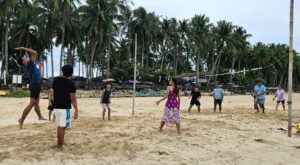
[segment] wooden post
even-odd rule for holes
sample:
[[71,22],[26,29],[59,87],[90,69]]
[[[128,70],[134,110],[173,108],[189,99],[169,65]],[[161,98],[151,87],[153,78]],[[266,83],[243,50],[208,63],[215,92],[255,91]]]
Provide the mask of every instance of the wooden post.
[[135,50],[134,65],[134,76],[133,91],[133,102],[132,115],[134,115],[135,109],[135,103],[136,87],[136,77],[137,67],[136,63],[137,59],[137,33],[135,33]]
[[288,137],[291,137],[292,129],[292,101],[293,83],[293,58],[294,54],[293,45],[293,27],[294,21],[293,23],[294,17],[294,0],[291,0],[290,3],[290,29],[289,52],[289,60],[288,77],[288,103]]

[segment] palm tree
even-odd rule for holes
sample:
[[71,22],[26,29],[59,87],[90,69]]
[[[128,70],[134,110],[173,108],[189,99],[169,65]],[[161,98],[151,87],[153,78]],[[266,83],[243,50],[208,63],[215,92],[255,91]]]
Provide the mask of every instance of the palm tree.
[[[251,45],[250,44],[247,40],[250,36],[251,38],[251,34],[247,34],[247,31],[245,30],[241,27],[238,27],[234,29],[233,36],[233,42],[235,42],[231,44],[233,44],[232,56],[233,56],[231,61],[232,61],[231,65],[231,69],[229,70],[233,71],[234,69],[235,64],[237,59],[242,59],[245,53],[247,46]],[[231,73],[230,78],[230,83],[232,83],[232,79],[233,75]],[[239,63],[239,67],[240,69],[240,65]]]
[[[9,35],[10,23],[10,19],[13,13],[13,9],[17,2],[17,0],[2,0],[0,3],[0,14],[2,21],[3,19],[5,30],[4,41],[5,45],[4,43],[5,62],[5,76],[7,79],[8,75],[8,41]],[[5,78],[4,85],[8,84],[7,83],[6,80]]]
[[49,42],[48,40],[49,45],[51,61],[51,76],[54,77],[54,69],[53,50],[53,42],[52,40],[54,37],[55,28],[57,28],[55,23],[57,20],[56,16],[57,18],[59,7],[58,8],[59,0],[35,0],[34,3],[40,11],[40,12],[38,15],[39,19],[41,19],[45,21],[46,30],[45,30],[48,35]]
[[209,38],[210,32],[210,30],[212,25],[209,20],[209,18],[205,15],[195,15],[192,19],[190,23],[191,31],[192,38],[195,45],[197,54],[196,63],[196,83],[198,83],[200,72],[199,73],[200,63],[200,59],[202,51],[204,51],[206,43],[207,43],[207,38]]
[[65,43],[66,31],[67,28],[70,28],[72,18],[72,14],[76,9],[76,3],[80,4],[80,1],[78,0],[59,0],[58,7],[59,5],[59,17],[58,15],[60,33],[59,34],[60,41],[61,47],[60,66],[60,68],[62,68],[64,57],[64,48],[66,47]]
[[[210,84],[210,81],[214,73],[218,74],[219,69],[221,60],[222,52],[223,54],[224,49],[228,49],[231,45],[232,47],[232,43],[234,43],[232,33],[233,35],[233,28],[234,30],[235,26],[233,26],[231,22],[228,22],[224,20],[217,22],[217,26],[213,28],[214,38],[214,39],[217,44],[217,58],[216,58],[210,73],[210,76],[208,81]],[[215,76],[215,81],[217,81],[217,76]]]
[[292,92],[293,74],[293,62],[294,54],[293,45],[293,41],[294,19],[294,0],[291,0],[290,3],[290,37],[289,44],[290,42],[289,57],[289,70],[288,74],[289,76],[288,91],[289,89],[288,102],[288,136],[291,137],[292,123]]
[[141,60],[141,66],[143,69],[144,65],[144,59],[145,43],[146,43],[149,36],[150,31],[149,26],[150,23],[148,17],[147,11],[143,7],[139,7],[133,11],[133,15],[134,15],[133,21],[130,22],[129,29],[132,36],[130,37],[133,38],[134,34],[137,33],[138,37],[138,42],[142,44],[139,45],[141,45],[139,49],[140,49],[142,55]]
[[99,43],[99,48],[101,53],[104,49],[105,51],[105,46],[103,45],[105,36],[106,34],[111,32],[114,19],[115,19],[118,12],[118,10],[117,6],[120,2],[117,0],[88,0],[86,5],[80,7],[80,11],[79,12],[81,16],[82,20],[84,29],[86,29],[91,45],[91,57],[89,61],[88,77],[87,81],[89,81],[91,77],[90,77],[93,69],[94,59],[96,48],[96,47]]

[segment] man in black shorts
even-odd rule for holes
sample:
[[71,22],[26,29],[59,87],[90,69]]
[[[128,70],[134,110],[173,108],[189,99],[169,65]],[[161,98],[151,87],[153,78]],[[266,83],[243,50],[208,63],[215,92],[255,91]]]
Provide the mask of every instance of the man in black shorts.
[[34,106],[34,108],[36,113],[37,113],[39,120],[45,120],[45,118],[41,115],[39,103],[39,99],[41,88],[41,79],[40,68],[35,62],[37,58],[37,52],[31,49],[22,47],[17,47],[19,48],[15,48],[16,50],[25,51],[31,54],[31,58],[30,58],[26,56],[22,57],[22,62],[25,66],[25,68],[29,76],[30,80],[29,86],[30,92],[30,102],[24,110],[21,118],[18,120],[20,129],[22,129],[24,121],[26,117],[29,113]]
[[192,105],[196,105],[198,108],[198,113],[200,113],[200,103],[199,99],[201,98],[201,93],[198,87],[193,87],[191,93],[192,98],[190,104],[188,111],[189,114],[191,110],[191,108],[194,106]]
[[67,129],[71,127],[71,104],[72,104],[75,111],[74,115],[74,119],[77,119],[78,115],[78,111],[76,95],[75,96],[76,90],[74,83],[69,79],[72,75],[73,74],[73,70],[72,66],[68,65],[66,65],[62,67],[63,76],[57,77],[54,80],[52,85],[53,101],[54,101],[53,105],[54,111],[58,125],[57,132],[57,145],[58,149],[62,150],[62,146],[64,141],[65,129]]

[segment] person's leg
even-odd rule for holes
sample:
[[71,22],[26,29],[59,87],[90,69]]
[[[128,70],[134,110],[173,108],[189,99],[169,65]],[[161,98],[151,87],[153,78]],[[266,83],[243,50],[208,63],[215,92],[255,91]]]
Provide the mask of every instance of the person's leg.
[[105,120],[105,116],[106,106],[103,102],[102,104],[103,111],[102,114],[102,119]]
[[275,110],[277,111],[280,103],[281,102],[277,101]]
[[54,122],[56,120],[56,116],[54,112],[53,114],[53,118],[52,121]]
[[257,99],[255,99],[254,104],[254,109],[258,110],[257,111],[256,113],[259,113],[259,108]]
[[176,123],[176,126],[178,134],[181,134],[180,125],[180,123]]
[[164,128],[165,122],[163,121],[161,121],[161,125],[160,126],[159,131],[162,131],[163,126]]
[[188,112],[189,114],[193,105],[191,103],[188,109]]
[[107,110],[103,109],[102,116],[103,120],[105,120],[105,111]]
[[216,112],[217,102],[218,101],[214,100],[214,112]]
[[260,106],[262,109],[262,113],[265,113],[265,106],[266,105],[262,104]]
[[65,130],[65,127],[62,127],[58,126],[57,131],[57,148],[61,150],[62,150],[62,146],[64,141]]
[[219,112],[223,111],[222,110],[222,101],[219,101]]
[[110,116],[111,112],[111,110],[112,109],[108,108],[108,120],[111,120]]
[[34,109],[39,118],[39,120],[46,120],[42,115],[40,109],[39,103],[40,99],[38,98],[36,103],[34,107]]
[[285,110],[285,101],[282,101],[282,105],[284,112]]
[[19,120],[18,119],[20,129],[22,129],[23,124],[26,117],[29,113],[35,104],[36,104],[37,100],[32,98],[31,97],[30,102],[23,111],[22,116]]
[[198,111],[199,114],[201,110],[200,105],[197,105]]
[[51,117],[52,111],[49,110],[48,117],[49,121],[51,121]]

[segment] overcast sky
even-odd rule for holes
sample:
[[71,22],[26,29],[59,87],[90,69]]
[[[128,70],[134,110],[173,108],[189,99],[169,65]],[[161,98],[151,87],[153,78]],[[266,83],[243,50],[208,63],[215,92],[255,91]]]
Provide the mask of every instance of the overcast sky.
[[[132,0],[134,4],[133,9],[142,6],[146,8],[149,13],[153,11],[160,16],[169,18],[174,17],[178,19],[188,19],[197,14],[204,14],[208,16],[213,24],[220,20],[226,20],[231,22],[235,25],[244,27],[252,36],[249,40],[253,45],[258,42],[269,43],[282,43],[289,44],[289,14],[290,0]],[[294,48],[300,53],[300,6],[299,1],[295,1],[295,7],[294,44]],[[59,49],[55,49],[55,69],[56,75],[58,74],[59,60],[59,56],[60,52]],[[75,76],[78,72],[75,68]]]

